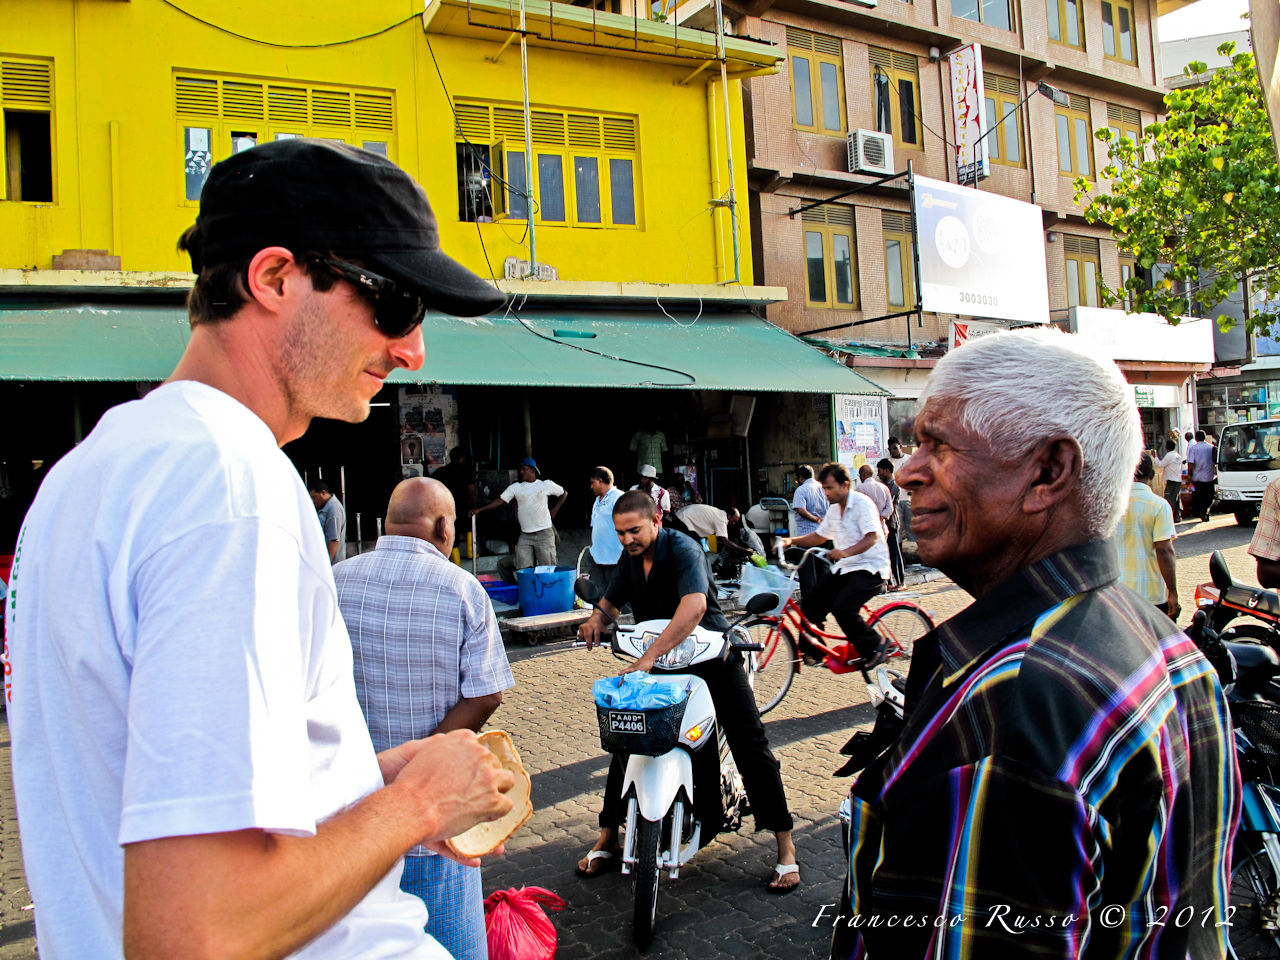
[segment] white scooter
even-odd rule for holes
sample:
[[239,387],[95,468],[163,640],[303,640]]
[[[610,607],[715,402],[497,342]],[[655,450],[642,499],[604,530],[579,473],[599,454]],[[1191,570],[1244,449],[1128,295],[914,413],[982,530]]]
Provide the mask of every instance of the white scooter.
[[[721,827],[701,824],[696,816],[692,755],[714,742],[720,754],[721,803],[724,816],[723,829],[738,830],[746,805],[746,792],[717,719],[709,689],[703,679],[690,674],[678,675],[686,682],[686,698],[669,707],[641,710],[597,708],[602,745],[605,751],[627,756],[621,796],[626,806],[621,872],[635,875],[634,942],[642,951],[650,945],[655,924],[659,875],[664,869],[673,880],[701,846],[704,832],[714,836]],[[696,626],[692,634],[656,662],[656,671],[678,671],[695,664],[728,658],[733,650],[757,651],[761,649],[737,624],[778,604],[776,595],[762,593],[749,601],[745,613],[723,633]],[[637,660],[667,627],[670,620],[649,620],[630,626],[618,626],[610,643],[615,656]],[[578,597],[595,606],[600,593],[582,578],[574,584]]]

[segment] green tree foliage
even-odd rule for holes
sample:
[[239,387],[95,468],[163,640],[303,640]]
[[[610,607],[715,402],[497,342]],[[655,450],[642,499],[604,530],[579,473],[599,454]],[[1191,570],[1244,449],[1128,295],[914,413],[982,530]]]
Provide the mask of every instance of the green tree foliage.
[[[1173,322],[1188,312],[1188,291],[1191,314],[1202,316],[1234,293],[1242,279],[1247,279],[1257,300],[1275,301],[1280,294],[1280,172],[1252,53],[1236,53],[1230,41],[1217,49],[1231,62],[1208,77],[1205,83],[1170,91],[1165,98],[1167,118],[1147,126],[1138,144],[1102,128],[1094,136],[1109,146],[1109,163],[1100,173],[1111,181],[1109,194],[1090,195],[1095,185],[1080,177],[1074,182],[1076,202],[1086,204],[1085,219],[1109,226],[1121,250],[1131,253],[1143,269],[1168,263],[1168,273],[1150,290],[1136,277],[1127,283],[1135,310],[1158,313]],[[1249,321],[1250,329],[1266,330],[1280,318],[1277,313],[1258,311]],[[1122,301],[1127,291],[1102,288],[1101,301],[1109,305]],[[1186,76],[1198,78],[1207,73],[1206,63],[1193,62],[1184,69]],[[1227,330],[1235,321],[1219,316],[1218,323]]]

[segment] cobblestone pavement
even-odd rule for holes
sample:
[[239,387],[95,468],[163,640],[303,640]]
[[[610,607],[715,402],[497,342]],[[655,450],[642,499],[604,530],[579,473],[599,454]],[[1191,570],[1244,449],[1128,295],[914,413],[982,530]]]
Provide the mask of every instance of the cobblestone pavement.
[[[870,722],[872,716],[861,677],[805,669],[784,702],[765,719],[769,737],[779,759],[794,817],[803,884],[795,894],[779,898],[765,894],[763,883],[775,859],[771,834],[725,834],[699,853],[674,882],[663,876],[659,891],[658,925],[650,955],[659,958],[768,957],[825,957],[831,928],[812,925],[823,904],[835,904],[844,870],[836,810],[849,784],[830,775],[839,762],[837,751],[853,730]],[[569,960],[630,955],[631,881],[614,872],[589,882],[573,876],[573,864],[593,842],[608,762],[599,745],[590,688],[596,678],[614,673],[621,665],[603,651],[589,653],[563,642],[534,647],[513,645],[508,648],[517,682],[492,724],[510,731],[533,778],[534,816],[510,842],[506,853],[485,865],[485,892],[528,884],[550,888],[566,900],[565,910],[552,915],[559,934],[559,959]],[[8,727],[0,722],[0,917],[0,960],[34,957],[34,931],[20,855],[8,759]],[[1228,517],[1181,525],[1178,544],[1180,593],[1184,607],[1191,604],[1195,584],[1206,580],[1209,551],[1223,548],[1237,578],[1253,582],[1254,565],[1244,552],[1250,533]],[[970,598],[945,579],[927,583],[912,595],[940,621],[962,609]]]

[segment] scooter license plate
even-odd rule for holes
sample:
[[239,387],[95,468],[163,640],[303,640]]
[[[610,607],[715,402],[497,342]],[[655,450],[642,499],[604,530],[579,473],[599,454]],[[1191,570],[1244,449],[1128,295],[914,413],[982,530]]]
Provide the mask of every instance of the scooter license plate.
[[619,711],[609,710],[608,715],[608,728],[611,733],[628,734],[644,734],[648,733],[646,713],[641,712]]

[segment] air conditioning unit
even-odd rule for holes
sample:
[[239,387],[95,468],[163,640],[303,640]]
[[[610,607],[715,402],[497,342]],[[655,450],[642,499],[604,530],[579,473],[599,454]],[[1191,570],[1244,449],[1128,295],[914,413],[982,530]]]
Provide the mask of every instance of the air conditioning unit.
[[858,129],[849,133],[847,138],[848,152],[848,169],[850,173],[866,173],[884,175],[895,173],[893,158],[893,142],[891,134],[863,129]]

